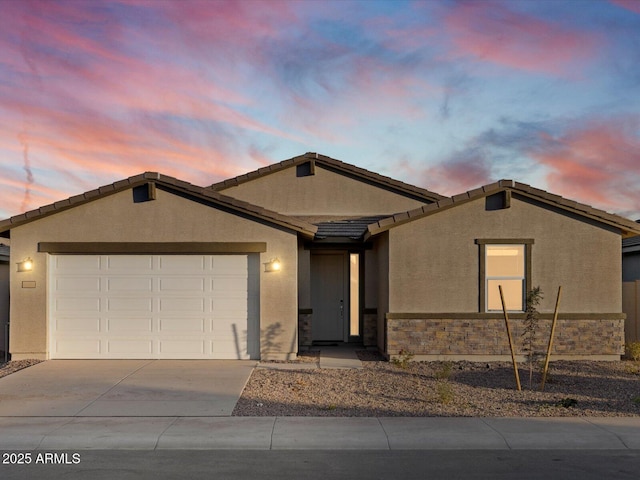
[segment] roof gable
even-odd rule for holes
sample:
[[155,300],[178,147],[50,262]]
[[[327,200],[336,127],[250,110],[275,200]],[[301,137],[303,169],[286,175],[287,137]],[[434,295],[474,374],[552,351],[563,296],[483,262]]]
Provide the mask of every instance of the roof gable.
[[416,209],[400,213],[387,217],[369,225],[365,238],[378,234],[400,225],[444,211],[448,209],[504,191],[514,192],[520,195],[600,223],[620,229],[623,237],[630,237],[640,234],[640,224],[625,218],[548,192],[513,180],[501,180],[494,183],[486,185],[470,191],[426,205]]
[[7,234],[13,228],[68,209],[102,198],[106,196],[149,183],[167,190],[181,193],[196,199],[205,201],[210,204],[269,223],[275,226],[283,227],[302,234],[308,237],[314,237],[318,227],[307,222],[277,213],[249,203],[219,193],[203,187],[199,187],[187,182],[155,172],[146,172],[138,175],[56,202],[8,219],[0,221],[0,235]]
[[308,152],[303,155],[291,158],[230,179],[213,184],[209,187],[215,191],[220,191],[252,181],[280,171],[307,163],[311,164],[313,169],[317,164],[325,168],[361,181],[425,202],[432,202],[447,198],[434,192],[387,177],[339,160],[313,152]]

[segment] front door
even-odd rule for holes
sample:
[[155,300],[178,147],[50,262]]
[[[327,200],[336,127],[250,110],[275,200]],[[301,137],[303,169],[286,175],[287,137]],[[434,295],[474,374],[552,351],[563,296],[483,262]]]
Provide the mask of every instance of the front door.
[[311,290],[313,315],[312,326],[312,340],[317,341],[345,341],[347,336],[345,325],[345,317],[348,312],[348,293],[345,279],[346,275],[346,253],[333,253],[329,254],[311,254]]

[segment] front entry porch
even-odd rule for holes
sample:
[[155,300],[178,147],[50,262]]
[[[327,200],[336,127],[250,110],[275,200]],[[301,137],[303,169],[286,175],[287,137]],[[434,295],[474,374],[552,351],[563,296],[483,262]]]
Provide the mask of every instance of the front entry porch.
[[363,308],[364,300],[363,282],[364,276],[364,252],[351,249],[334,249],[319,249],[305,250],[301,263],[303,267],[302,280],[300,288],[307,293],[302,295],[309,300],[301,302],[311,308],[299,308],[298,338],[299,347],[303,349],[313,346],[328,347],[346,344],[364,344],[363,325],[367,311]]
[[311,254],[310,268],[311,272],[311,304],[313,315],[313,320],[311,326],[311,339],[314,344],[332,344],[338,342],[360,341],[360,254],[343,251],[322,252]]

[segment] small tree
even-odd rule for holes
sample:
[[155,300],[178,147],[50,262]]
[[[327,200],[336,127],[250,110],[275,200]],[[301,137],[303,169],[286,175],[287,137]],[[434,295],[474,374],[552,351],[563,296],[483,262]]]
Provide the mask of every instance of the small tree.
[[539,313],[537,308],[543,298],[543,294],[539,286],[538,286],[527,292],[526,301],[524,327],[522,336],[524,337],[524,349],[526,356],[529,369],[529,387],[532,388],[534,362],[538,353],[536,351],[537,341],[536,337],[538,328]]

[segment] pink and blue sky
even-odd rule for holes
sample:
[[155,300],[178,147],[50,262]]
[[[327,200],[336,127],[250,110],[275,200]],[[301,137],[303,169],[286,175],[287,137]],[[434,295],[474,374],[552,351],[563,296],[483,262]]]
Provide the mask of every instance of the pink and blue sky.
[[632,219],[640,218],[640,0],[311,1],[0,0],[0,218],[5,218],[146,171],[157,171],[203,186],[312,150],[449,196],[503,178],[515,179]]

